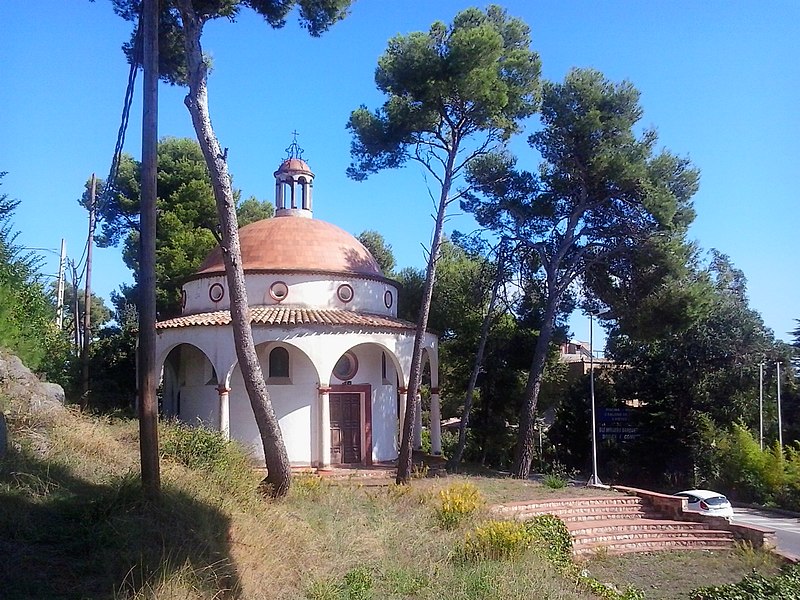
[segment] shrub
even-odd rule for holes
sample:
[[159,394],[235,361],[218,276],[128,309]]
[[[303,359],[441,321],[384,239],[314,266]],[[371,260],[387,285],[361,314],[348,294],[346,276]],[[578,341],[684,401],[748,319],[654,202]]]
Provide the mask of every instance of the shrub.
[[214,471],[226,462],[228,441],[219,432],[211,430],[200,424],[189,426],[181,423],[173,422],[161,428],[161,454],[163,458],[174,460],[190,468]]
[[556,475],[550,474],[546,474],[543,479],[542,482],[545,486],[551,489],[558,489],[563,488],[567,485],[567,481],[560,477]]
[[691,600],[793,600],[800,597],[800,565],[792,565],[785,568],[782,573],[774,577],[766,577],[759,574],[747,575],[740,583],[718,586],[712,586],[699,588],[691,592]]
[[436,508],[436,517],[440,526],[445,529],[454,529],[467,517],[477,511],[484,503],[483,497],[477,487],[469,482],[461,484],[454,484],[439,492],[439,504]]
[[455,555],[464,560],[506,560],[516,558],[525,553],[530,547],[534,538],[532,531],[525,523],[514,521],[488,521],[477,527],[471,532],[466,533],[463,543]]
[[527,522],[526,525],[535,543],[535,548],[546,558],[558,566],[572,565],[572,538],[564,522],[556,516],[549,514],[537,516]]

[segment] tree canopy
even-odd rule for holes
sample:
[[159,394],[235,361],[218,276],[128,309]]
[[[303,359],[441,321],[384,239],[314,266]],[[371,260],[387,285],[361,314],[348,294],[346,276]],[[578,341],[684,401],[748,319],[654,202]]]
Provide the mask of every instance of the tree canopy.
[[470,167],[469,180],[483,195],[469,195],[463,204],[482,225],[534,252],[538,260],[532,275],[539,279],[545,300],[542,324],[529,374],[514,468],[514,475],[526,478],[532,459],[534,419],[542,375],[559,308],[571,285],[599,265],[610,265],[612,259],[629,256],[636,247],[657,235],[683,234],[693,218],[691,198],[697,188],[698,173],[687,160],[655,149],[657,135],[650,129],[637,136],[635,128],[642,115],[638,92],[629,82],[613,83],[595,70],[572,69],[562,83],[545,83],[541,111],[542,129],[530,136],[529,144],[540,155],[538,173],[516,170],[516,159],[508,154],[492,154],[479,158]]
[[[199,145],[196,141],[185,138],[166,137],[160,140],[158,147],[158,192],[157,207],[159,218],[157,229],[156,259],[157,310],[162,319],[180,313],[180,289],[185,278],[193,273],[217,243],[216,234],[218,223],[212,186],[207,167]],[[123,243],[123,259],[138,281],[138,260],[141,163],[128,155],[122,155],[118,177],[109,191],[105,181],[99,181],[98,221],[101,229],[95,240],[102,247]],[[274,210],[271,203],[250,198],[238,203],[240,193],[235,191],[240,225],[273,216]],[[81,199],[83,206],[89,206],[88,190]]]

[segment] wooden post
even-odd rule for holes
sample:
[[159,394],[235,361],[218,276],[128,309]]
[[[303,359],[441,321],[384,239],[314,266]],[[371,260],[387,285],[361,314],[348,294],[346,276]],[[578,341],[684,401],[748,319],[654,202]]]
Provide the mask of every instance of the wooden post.
[[87,244],[87,252],[86,275],[84,295],[83,335],[82,346],[82,382],[83,386],[81,400],[81,405],[84,409],[88,406],[89,384],[89,352],[91,340],[91,279],[92,259],[93,241],[95,221],[96,178],[94,172],[91,177],[89,212],[89,230]]
[[140,236],[139,313],[138,381],[141,467],[143,488],[147,496],[155,500],[160,494],[160,480],[158,446],[156,389],[155,340],[156,309],[155,304],[155,256],[157,177],[158,29],[158,0],[144,0],[142,21],[144,86],[143,97],[142,150]]

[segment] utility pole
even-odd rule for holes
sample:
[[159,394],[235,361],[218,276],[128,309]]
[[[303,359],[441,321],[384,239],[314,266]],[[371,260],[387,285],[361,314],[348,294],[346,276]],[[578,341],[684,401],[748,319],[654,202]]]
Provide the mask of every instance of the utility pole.
[[78,297],[78,279],[77,268],[73,260],[71,265],[73,288],[73,318],[74,334],[75,356],[77,357],[80,352],[80,315]]
[[64,305],[65,279],[66,255],[66,243],[64,238],[62,238],[61,243],[59,266],[57,284],[57,308],[56,323],[59,331],[63,329]]
[[151,499],[156,499],[160,494],[160,482],[157,421],[155,346],[155,327],[156,321],[155,298],[155,255],[157,176],[158,73],[158,0],[144,0],[142,4],[143,64],[144,77],[143,102],[140,237],[139,310],[139,332],[137,385],[139,397],[140,446],[142,479],[145,494]]
[[759,432],[760,448],[763,452],[764,447],[763,432],[763,372],[764,364],[762,361],[759,365]]
[[778,361],[776,364],[777,386],[777,400],[778,422],[778,429],[779,445],[782,451],[783,446],[782,435],[782,428],[781,405],[781,388],[780,371],[780,367],[781,363]]
[[91,278],[92,260],[93,240],[95,224],[96,178],[94,172],[91,177],[90,199],[89,206],[89,228],[87,244],[87,253],[86,274],[84,296],[84,314],[82,356],[82,374],[83,392],[81,398],[81,404],[84,409],[88,406],[89,382],[89,352],[91,337]]

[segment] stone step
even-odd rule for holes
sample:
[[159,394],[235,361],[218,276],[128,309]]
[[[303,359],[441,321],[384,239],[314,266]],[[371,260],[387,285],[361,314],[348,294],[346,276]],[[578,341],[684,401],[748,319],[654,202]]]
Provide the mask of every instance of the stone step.
[[712,540],[716,542],[733,543],[734,537],[728,532],[712,530],[700,531],[687,530],[683,531],[678,530],[664,531],[640,531],[630,530],[628,531],[609,532],[603,533],[599,532],[595,533],[580,534],[573,536],[573,548],[576,548],[597,543],[606,543],[613,544],[618,542],[655,539],[660,540]]
[[512,513],[499,513],[499,516],[508,517],[521,520],[544,514],[553,514],[566,522],[581,521],[595,519],[657,518],[661,514],[648,507],[632,504],[615,504],[603,505],[599,504],[591,507],[551,507],[531,506]]
[[603,519],[589,520],[567,523],[567,527],[574,536],[591,532],[598,532],[602,533],[620,531],[709,531],[710,527],[704,523],[694,522],[684,522],[660,519],[633,518],[635,519]]
[[667,538],[659,536],[651,538],[639,538],[634,540],[606,541],[582,544],[574,547],[573,553],[577,556],[584,556],[599,552],[603,552],[612,555],[631,553],[677,550],[727,550],[734,546],[734,540],[711,537],[699,537]]
[[492,512],[499,515],[509,515],[521,513],[540,514],[575,513],[597,511],[602,508],[619,511],[641,509],[643,506],[640,498],[629,496],[612,496],[610,497],[592,497],[576,499],[561,499],[542,501],[525,501],[502,504],[492,507]]

